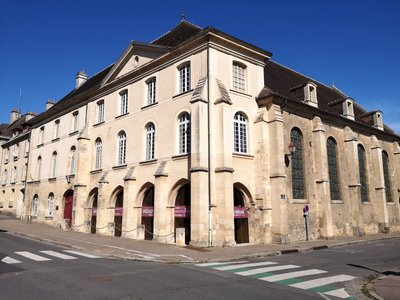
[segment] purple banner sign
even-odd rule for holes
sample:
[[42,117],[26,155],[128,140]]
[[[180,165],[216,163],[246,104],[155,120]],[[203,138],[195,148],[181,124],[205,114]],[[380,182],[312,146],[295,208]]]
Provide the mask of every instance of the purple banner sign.
[[114,217],[115,216],[122,216],[123,214],[123,207],[115,207]]
[[92,216],[97,216],[97,208],[95,207],[93,208],[92,209]]
[[143,206],[142,209],[142,217],[154,217],[154,207],[152,206]]
[[175,206],[175,218],[190,218],[190,206]]
[[234,218],[243,218],[247,219],[248,217],[248,212],[246,207],[244,207],[234,206]]

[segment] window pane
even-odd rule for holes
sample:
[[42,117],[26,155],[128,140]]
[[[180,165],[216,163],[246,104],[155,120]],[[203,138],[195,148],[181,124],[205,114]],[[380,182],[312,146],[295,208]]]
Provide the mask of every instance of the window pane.
[[366,171],[365,156],[365,152],[364,148],[360,145],[358,145],[358,153],[359,171],[360,185],[361,185],[360,189],[361,195],[361,201],[366,202],[368,201],[369,195],[368,197],[367,180]]
[[154,153],[155,135],[155,129],[154,124],[150,123],[146,128],[146,160],[151,160],[155,158]]
[[245,117],[240,113],[236,113],[234,119],[234,151],[236,152],[243,153],[247,153],[247,121]]
[[182,154],[189,153],[190,151],[190,117],[188,113],[185,113],[180,117],[179,122],[179,153]]
[[389,172],[389,158],[387,153],[386,152],[382,152],[382,159],[383,165],[384,179],[385,185],[386,191],[385,189],[386,195],[386,201],[389,202],[393,202],[393,200],[391,190],[391,186]]
[[338,200],[342,197],[340,197],[340,192],[339,179],[338,172],[336,143],[333,139],[329,138],[327,141],[327,148],[328,164],[328,168],[330,184],[330,190],[331,200]]
[[291,143],[293,143],[297,150],[292,154],[291,158],[292,172],[292,183],[293,199],[305,199],[304,184],[304,175],[303,162],[302,139],[302,135],[300,131],[294,128],[291,133]]

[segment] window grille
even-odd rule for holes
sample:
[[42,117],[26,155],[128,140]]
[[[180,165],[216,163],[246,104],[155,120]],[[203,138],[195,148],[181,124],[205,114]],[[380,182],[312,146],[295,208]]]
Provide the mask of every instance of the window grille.
[[389,173],[389,159],[388,155],[384,150],[382,153],[382,158],[384,177],[385,188],[386,197],[386,201],[389,202],[393,202],[393,200],[391,190],[391,185]]
[[366,164],[365,152],[364,148],[360,145],[358,145],[358,152],[359,172],[360,185],[361,201],[364,202],[368,202],[369,200],[368,190],[367,185]]
[[338,200],[341,198],[340,195],[339,174],[338,170],[337,155],[337,145],[334,139],[330,138],[327,141],[327,149],[328,163],[328,167],[330,186],[330,192],[331,200]]
[[293,199],[304,199],[305,197],[304,169],[303,162],[303,139],[301,131],[297,129],[293,129],[291,132],[291,143],[293,143],[297,150],[291,155],[292,177],[292,185]]

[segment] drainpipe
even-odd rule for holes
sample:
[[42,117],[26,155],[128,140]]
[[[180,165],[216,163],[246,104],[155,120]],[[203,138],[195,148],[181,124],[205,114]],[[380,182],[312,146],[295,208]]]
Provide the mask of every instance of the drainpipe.
[[210,142],[211,144],[210,123],[210,71],[209,48],[209,38],[207,38],[207,119],[208,117],[207,123],[208,129],[207,127],[208,133],[208,246],[211,247],[212,245],[212,222],[211,189],[211,147]]
[[[26,210],[25,212],[26,204],[25,202],[26,198],[26,189],[27,185],[28,177],[29,161],[31,152],[31,141],[32,129],[30,129],[29,136],[29,137],[25,142],[25,144],[27,140],[29,141],[28,154],[26,166],[25,175],[24,192],[23,196],[24,212],[26,216]],[[22,154],[25,155],[25,154],[26,153]]]

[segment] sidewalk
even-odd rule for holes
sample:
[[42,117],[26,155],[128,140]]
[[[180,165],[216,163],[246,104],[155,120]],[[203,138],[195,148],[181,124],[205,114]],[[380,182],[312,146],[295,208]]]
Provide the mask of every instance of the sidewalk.
[[[66,247],[82,250],[108,257],[130,260],[142,260],[169,263],[185,263],[219,261],[271,256],[297,252],[304,252],[321,249],[338,247],[355,244],[363,244],[381,240],[400,238],[400,233],[381,234],[358,237],[337,238],[332,240],[317,240],[293,243],[289,245],[277,245],[273,244],[263,245],[243,245],[227,248],[206,248],[184,247],[152,241],[143,241],[69,231],[64,231],[55,227],[37,223],[29,224],[23,221],[2,216],[0,220],[0,229],[13,234]],[[382,280],[372,281],[370,288],[380,295],[384,295],[386,300],[390,296],[399,295],[400,287],[399,273],[394,272]]]

